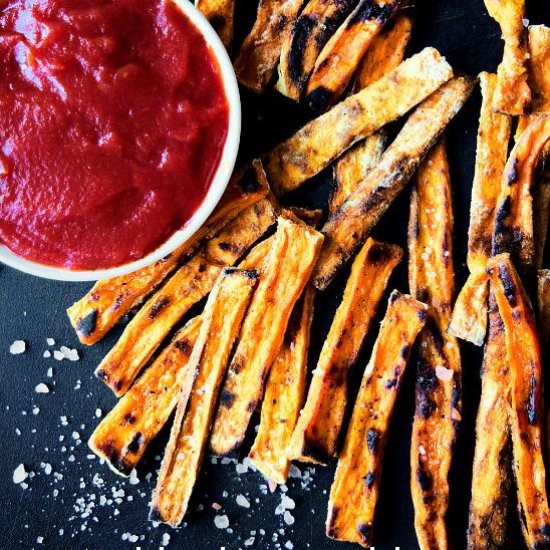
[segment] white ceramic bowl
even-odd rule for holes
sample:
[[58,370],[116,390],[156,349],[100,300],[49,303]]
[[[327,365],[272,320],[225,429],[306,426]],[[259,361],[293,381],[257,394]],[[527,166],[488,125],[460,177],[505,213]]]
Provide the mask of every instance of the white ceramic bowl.
[[215,208],[225,190],[231,176],[235,163],[239,146],[241,126],[241,106],[238,85],[231,61],[219,37],[206,19],[189,0],[172,0],[190,20],[204,37],[219,64],[223,83],[229,106],[229,122],[227,136],[219,165],[205,199],[185,226],[173,234],[166,242],[142,259],[113,268],[94,270],[72,270],[45,265],[22,258],[0,244],[0,262],[23,272],[45,278],[64,281],[94,281],[126,274],[144,267],[171,253],[191,237],[202,225]]

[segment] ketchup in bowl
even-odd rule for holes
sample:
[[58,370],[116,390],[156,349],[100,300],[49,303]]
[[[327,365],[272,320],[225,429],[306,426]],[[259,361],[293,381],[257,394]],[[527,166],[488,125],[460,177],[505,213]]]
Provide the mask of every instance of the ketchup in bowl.
[[187,223],[205,198],[218,167],[228,133],[229,107],[218,64],[201,33],[170,0],[7,0],[0,11],[0,242],[20,257],[44,264],[75,270],[93,270],[123,265],[146,256]]

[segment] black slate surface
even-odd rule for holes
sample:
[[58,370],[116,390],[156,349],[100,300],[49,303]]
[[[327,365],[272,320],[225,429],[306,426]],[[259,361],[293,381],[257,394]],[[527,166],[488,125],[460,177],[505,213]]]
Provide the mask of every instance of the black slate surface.
[[[274,511],[280,501],[281,491],[271,494],[259,487],[266,482],[255,472],[238,475],[235,464],[206,464],[194,497],[193,511],[185,527],[175,530],[164,527],[153,528],[147,520],[147,503],[156,478],[157,463],[168,434],[163,431],[138,468],[139,484],[120,479],[91,455],[85,443],[98,421],[95,415],[98,408],[105,414],[116,402],[110,390],[92,376],[93,369],[116,340],[120,328],[92,349],[80,346],[66,318],[65,309],[88,289],[89,285],[46,281],[0,267],[0,548],[46,548],[79,549],[160,548],[165,534],[170,534],[169,548],[242,549],[255,530],[254,548],[281,548],[290,540],[296,549],[333,549],[351,547],[328,540],[323,534],[327,496],[334,468],[299,468],[308,479],[290,479],[287,493],[296,503],[291,527]],[[456,69],[474,75],[483,70],[495,70],[503,50],[497,26],[486,13],[482,0],[417,0],[412,53],[428,45],[438,47]],[[413,402],[413,369],[409,369],[396,409],[387,449],[375,535],[376,549],[417,549],[409,488],[409,444]],[[473,446],[475,414],[479,397],[479,350],[463,345],[464,391],[463,421],[452,472],[449,526],[455,549],[464,548]],[[466,235],[480,98],[477,91],[448,129],[448,146],[453,179],[456,222],[455,257],[458,287],[465,279]],[[243,160],[270,147],[302,124],[311,114],[272,92],[261,99],[243,91],[243,139],[240,156]],[[346,278],[344,273],[329,291],[318,297],[310,361],[314,365]],[[387,214],[375,235],[405,245],[408,193],[404,193]],[[323,174],[290,200],[298,204],[323,205],[330,189],[330,174]],[[81,350],[79,362],[58,361],[41,357],[45,349],[57,349],[62,345]],[[528,2],[528,17],[532,23],[550,23],[550,5],[539,0]],[[238,33],[243,36],[251,25],[255,7],[241,0],[238,9]],[[11,481],[14,469],[21,463],[34,474],[25,490]],[[28,351],[15,357],[9,353],[9,346],[16,339],[25,339]],[[391,284],[406,292],[406,268],[403,264]],[[231,532],[214,527],[214,515],[227,513]],[[509,548],[518,548],[516,518],[512,514]],[[250,510],[238,506],[234,499],[239,493],[245,495],[252,504]],[[371,337],[356,371],[358,377],[367,360],[372,343]],[[49,394],[37,394],[34,387],[43,381],[51,388]],[[224,507],[218,513],[210,507],[215,501]],[[46,345],[47,336],[57,340],[53,348]],[[53,378],[46,376],[49,366],[53,368]],[[111,502],[114,490],[119,502]]]

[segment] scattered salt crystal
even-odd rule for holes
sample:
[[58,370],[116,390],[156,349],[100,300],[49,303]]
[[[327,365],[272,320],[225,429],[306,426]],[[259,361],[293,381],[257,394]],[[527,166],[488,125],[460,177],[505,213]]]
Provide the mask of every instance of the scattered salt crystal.
[[255,541],[255,537],[250,537],[244,541],[244,545],[247,546],[253,546]]
[[237,463],[236,466],[236,473],[240,475],[245,473],[249,470],[248,469],[246,465],[241,463]]
[[277,483],[271,480],[269,480],[268,483],[269,491],[272,493],[274,493],[277,487]]
[[13,481],[16,485],[21,483],[28,478],[28,473],[25,469],[25,465],[21,464],[14,470],[13,475]]
[[292,464],[289,471],[289,477],[292,478],[301,478],[302,474],[300,469],[296,466],[293,464]]
[[250,508],[250,502],[246,498],[244,495],[240,494],[236,496],[236,501],[239,506],[246,508]]
[[48,368],[47,373],[47,377],[52,378],[53,376],[53,370],[50,366],[50,368]]
[[285,545],[284,545],[286,549],[291,550],[295,547],[291,541],[286,541]]
[[47,463],[45,463],[43,468],[46,475],[50,475],[52,472],[52,468],[51,464]]
[[78,440],[80,439],[80,435],[77,431],[73,431],[72,434],[73,441],[74,440]]
[[98,408],[96,408],[95,413],[96,418],[101,418],[102,414],[102,410]]
[[45,394],[49,393],[49,389],[47,385],[43,383],[39,383],[35,388],[35,391],[36,393]]
[[137,475],[137,471],[134,469],[133,469],[130,474],[129,481],[130,484],[133,485],[139,484],[140,481]]
[[78,350],[74,349],[71,349],[66,346],[61,346],[59,351],[63,354],[64,358],[65,358],[71,361],[77,361],[80,359],[79,355]]
[[289,497],[284,494],[283,494],[281,498],[281,503],[285,509],[292,510],[290,509],[295,509],[295,501]]
[[55,344],[55,340],[52,338],[46,338],[47,345],[50,346],[56,345]]
[[51,352],[48,350],[47,350],[43,352],[43,358],[50,358],[51,356]]
[[219,529],[225,529],[229,527],[229,520],[227,516],[228,515],[216,515],[214,519],[215,526]]
[[283,518],[284,522],[288,525],[293,525],[295,521],[294,517],[290,512],[286,511],[284,512]]
[[44,537],[40,536],[38,536],[36,540],[38,544],[42,544],[44,540]]
[[527,27],[528,27],[530,22],[529,19],[525,18],[523,18],[522,21],[524,26]]
[[225,489],[222,493],[222,496],[225,498],[227,498],[229,494]]
[[26,345],[25,341],[21,340],[15,340],[11,345],[9,349],[10,353],[14,355],[20,354],[24,353],[26,349]]
[[435,369],[435,373],[437,378],[443,381],[448,381],[452,379],[453,377],[453,372],[451,369],[447,369],[447,368],[440,365],[438,365]]
[[38,415],[40,411],[39,407],[35,406],[36,407],[33,407],[32,411],[34,415]]
[[164,546],[168,546],[169,542],[171,537],[170,534],[166,533],[164,533],[162,537],[162,545]]
[[55,360],[61,361],[64,359],[64,355],[61,351],[57,350],[54,350],[53,352],[53,356]]
[[62,416],[61,415],[60,420],[62,426],[67,426],[68,424],[67,418],[66,416]]
[[214,510],[219,511],[222,507],[223,506],[216,502],[213,502],[211,506]]

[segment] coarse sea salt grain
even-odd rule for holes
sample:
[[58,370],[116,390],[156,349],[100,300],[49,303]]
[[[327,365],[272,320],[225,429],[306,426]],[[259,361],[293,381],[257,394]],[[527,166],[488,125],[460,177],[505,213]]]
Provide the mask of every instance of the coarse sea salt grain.
[[25,469],[25,468],[24,464],[21,464],[14,470],[13,475],[13,481],[15,484],[19,484],[26,480],[28,478],[29,474]]
[[448,381],[452,379],[453,377],[453,372],[451,369],[447,369],[447,368],[440,365],[438,365],[435,369],[435,373],[437,378],[443,381]]
[[50,391],[47,385],[43,383],[39,383],[35,388],[35,392],[41,394],[46,394]]
[[78,350],[74,349],[71,349],[66,346],[61,346],[59,351],[62,353],[65,358],[71,361],[77,361],[80,359],[79,355]]
[[43,358],[50,358],[51,356],[51,352],[48,350],[47,350],[43,352]]
[[24,353],[26,349],[26,345],[25,341],[21,340],[15,340],[11,345],[9,349],[9,350],[12,355],[16,355]]
[[216,515],[214,519],[214,523],[217,528],[220,529],[225,529],[229,527],[229,520],[227,515]]
[[55,340],[53,338],[49,337],[50,338],[46,338],[46,341],[48,346],[52,346],[55,345]]
[[293,515],[290,512],[286,511],[285,512],[283,516],[283,519],[286,524],[290,526],[294,524],[295,520]]
[[244,495],[240,494],[236,496],[236,503],[240,506],[246,508],[250,508],[250,503],[246,497]]
[[61,351],[57,350],[54,350],[53,355],[55,360],[61,361],[64,359],[64,355]]

